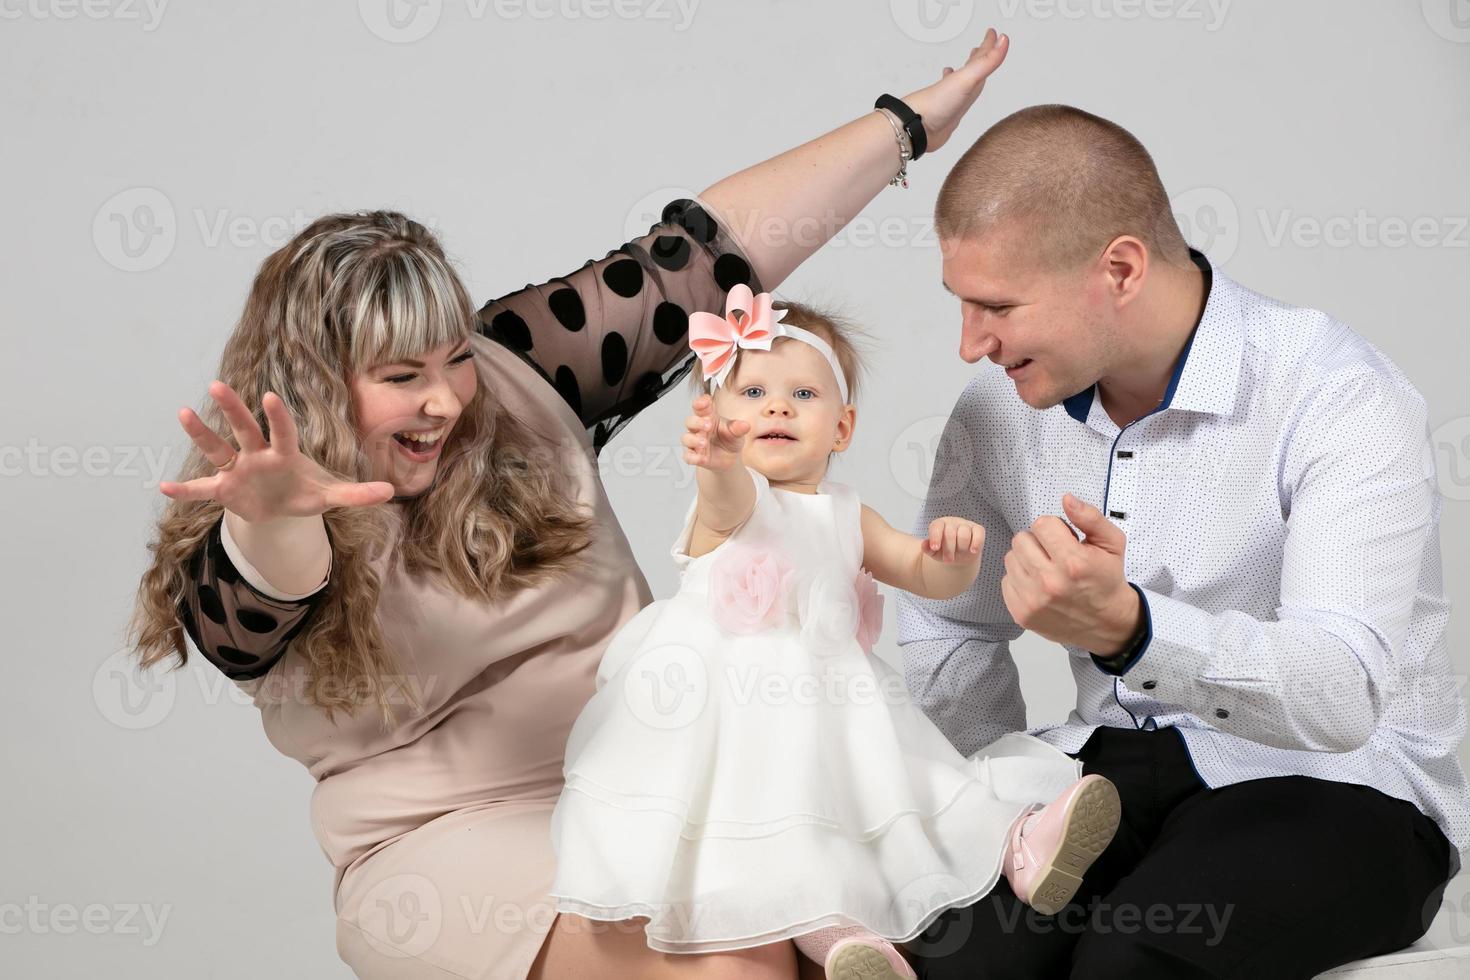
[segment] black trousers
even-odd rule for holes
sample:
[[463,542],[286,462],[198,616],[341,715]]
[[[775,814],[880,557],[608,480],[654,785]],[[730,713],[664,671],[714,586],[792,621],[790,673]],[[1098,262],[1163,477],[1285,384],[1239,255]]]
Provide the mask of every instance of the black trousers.
[[1149,730],[1099,727],[1077,754],[1087,773],[1100,773],[1117,784],[1123,815],[1116,837],[1087,873],[1073,902],[1051,917],[1020,904],[1004,878],[975,906],[949,910],[908,946],[923,980],[994,978],[1191,978],[1195,977],[1308,978],[1349,961],[1402,949],[1424,935],[1438,910],[1448,881],[1458,870],[1458,856],[1438,826],[1415,806],[1366,786],[1298,776],[1258,779],[1210,790],[1196,775],[1180,732],[1170,727]]

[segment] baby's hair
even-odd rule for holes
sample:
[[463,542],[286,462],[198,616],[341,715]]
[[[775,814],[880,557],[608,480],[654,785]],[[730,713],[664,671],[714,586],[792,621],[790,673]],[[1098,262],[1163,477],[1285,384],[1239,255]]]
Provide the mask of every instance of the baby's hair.
[[[865,335],[845,317],[830,309],[822,309],[803,303],[785,300],[776,300],[771,304],[775,311],[786,311],[780,322],[810,331],[825,340],[831,347],[846,377],[850,405],[856,403],[862,377],[866,370],[865,352],[856,342]],[[690,386],[695,392],[708,391],[697,359],[690,374]],[[787,338],[776,338],[775,344],[798,342]]]

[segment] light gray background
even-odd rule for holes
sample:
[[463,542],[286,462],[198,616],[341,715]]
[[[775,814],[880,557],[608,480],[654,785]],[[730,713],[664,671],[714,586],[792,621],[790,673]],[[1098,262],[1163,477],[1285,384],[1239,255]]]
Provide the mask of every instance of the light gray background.
[[[575,268],[647,227],[662,203],[860,115],[881,90],[901,94],[930,82],[995,24],[1012,35],[1012,54],[950,146],[915,165],[910,190],[886,189],[852,230],[798,272],[780,293],[843,306],[879,338],[883,377],[865,394],[854,447],[835,472],[900,527],[913,521],[939,427],[973,368],[957,359],[958,309],[942,289],[929,215],[943,172],[988,123],[1024,104],[1067,101],[1119,121],[1151,148],[1190,237],[1240,282],[1290,302],[1323,308],[1354,326],[1400,364],[1428,399],[1441,477],[1447,589],[1458,600],[1470,579],[1470,395],[1464,383],[1470,291],[1470,3],[1075,0],[929,3],[921,20],[918,2],[766,2],[635,0],[621,2],[425,0],[394,27],[383,3],[170,3],[0,0],[0,98],[5,148],[3,230],[5,412],[0,413],[6,511],[3,593],[7,627],[0,860],[0,974],[32,977],[348,977],[334,953],[330,870],[308,829],[309,775],[266,743],[255,711],[203,660],[143,685],[117,656],[149,535],[187,441],[175,419],[180,405],[199,405],[258,263],[305,221],[328,210],[395,206],[437,226],[478,301]],[[608,489],[656,595],[676,584],[666,551],[690,496],[689,474],[674,449],[685,403],[673,396],[640,417],[604,453]],[[1062,650],[1028,636],[1015,646],[1032,725],[1062,719],[1075,696]],[[1457,614],[1450,631],[1458,684],[1470,668],[1470,620]],[[882,650],[896,660],[891,615]]]

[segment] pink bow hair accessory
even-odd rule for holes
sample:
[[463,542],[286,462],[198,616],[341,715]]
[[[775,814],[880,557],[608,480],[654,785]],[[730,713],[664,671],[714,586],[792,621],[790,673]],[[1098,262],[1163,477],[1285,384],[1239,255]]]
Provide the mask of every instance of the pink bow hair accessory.
[[786,311],[774,311],[770,293],[753,295],[748,285],[741,283],[731,288],[727,296],[724,318],[700,310],[691,314],[689,320],[689,345],[702,363],[704,380],[712,382],[711,388],[718,388],[726,379],[733,367],[737,350],[742,348],[769,351],[776,334],[775,324],[781,320]]

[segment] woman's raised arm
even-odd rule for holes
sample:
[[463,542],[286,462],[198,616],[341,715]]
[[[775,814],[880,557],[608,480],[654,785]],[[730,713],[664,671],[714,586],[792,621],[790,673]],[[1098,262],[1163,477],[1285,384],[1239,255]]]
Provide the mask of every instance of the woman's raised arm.
[[[879,112],[871,111],[837,129],[724,179],[705,190],[699,197],[736,235],[758,278],[769,291],[776,288],[789,274],[849,222],[896,174],[900,158],[893,125]],[[902,98],[922,118],[930,153],[946,143],[1008,51],[1008,39],[990,29],[960,69],[943,68],[939,80]]]
[[[833,131],[723,179],[692,200],[671,201],[649,233],[568,274],[488,302],[478,313],[483,333],[520,354],[551,383],[587,427],[598,450],[630,420],[683,378],[693,361],[687,342],[687,316],[696,311],[721,313],[726,292],[740,282],[757,293],[773,289],[854,217],[896,174],[900,160],[895,132],[885,115],[872,110]],[[990,31],[960,69],[944,68],[938,81],[903,98],[922,117],[930,151],[944,145],[1007,53],[1007,39]]]

